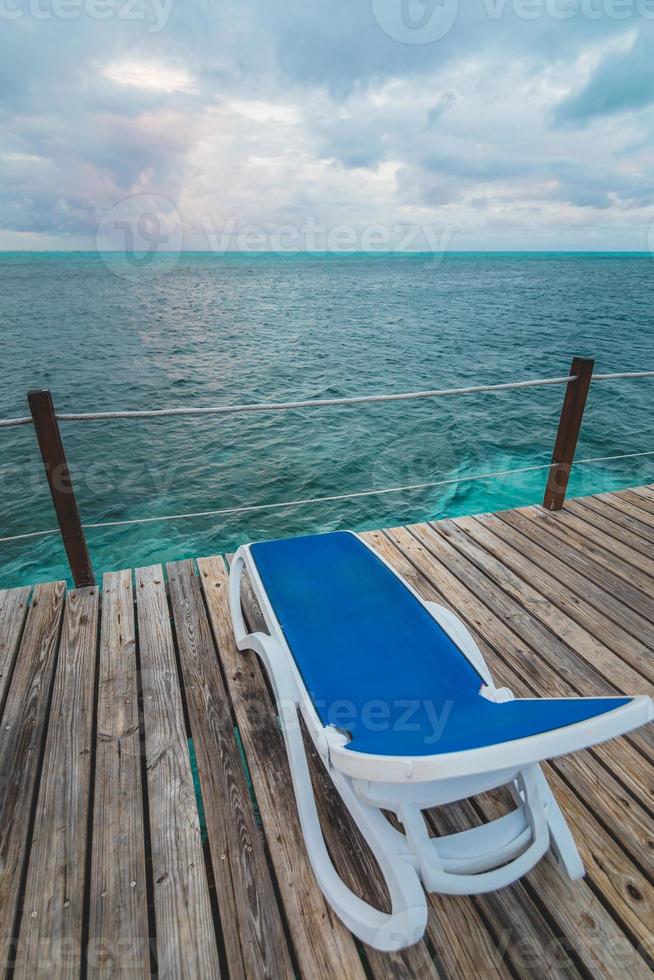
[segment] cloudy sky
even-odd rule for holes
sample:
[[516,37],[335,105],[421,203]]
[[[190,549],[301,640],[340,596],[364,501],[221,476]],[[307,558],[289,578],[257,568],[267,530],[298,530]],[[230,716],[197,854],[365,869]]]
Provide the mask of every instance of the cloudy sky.
[[172,248],[422,247],[464,249],[648,249],[654,217],[654,0],[358,0],[0,0],[0,249],[72,249],[111,245],[111,231],[166,235]]

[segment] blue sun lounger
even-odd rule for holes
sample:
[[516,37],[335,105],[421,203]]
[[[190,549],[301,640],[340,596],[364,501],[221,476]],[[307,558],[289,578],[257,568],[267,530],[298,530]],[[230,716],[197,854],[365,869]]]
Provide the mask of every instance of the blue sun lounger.
[[[480,650],[463,623],[447,608],[424,601],[367,543],[348,531],[246,545],[236,552],[230,575],[230,608],[238,649],[253,649],[263,661],[273,687],[285,741],[302,828],[311,864],[326,898],[353,934],[379,950],[399,949],[420,939],[428,919],[425,891],[471,895],[507,886],[529,871],[551,847],[570,879],[582,877],[585,871],[572,836],[538,762],[593,745],[622,734],[654,718],[654,704],[648,696],[585,698],[514,698],[509,690],[495,687]],[[381,912],[360,899],[342,881],[332,863],[322,835],[299,720],[299,712],[335,786],[378,861],[391,897],[391,913]],[[430,837],[421,810],[460,800],[507,784],[517,806],[511,813],[480,827],[437,838]],[[245,570],[269,631],[248,633],[241,608],[241,581]],[[403,827],[400,833],[381,811],[393,812]]]

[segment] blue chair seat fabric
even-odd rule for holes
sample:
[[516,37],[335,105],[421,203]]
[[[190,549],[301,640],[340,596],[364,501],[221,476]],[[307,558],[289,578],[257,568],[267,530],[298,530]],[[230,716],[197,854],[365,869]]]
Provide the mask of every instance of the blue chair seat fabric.
[[405,585],[353,533],[337,532],[252,544],[252,557],[307,690],[323,725],[334,725],[350,736],[349,750],[391,756],[428,756],[473,749],[547,732],[601,715],[629,702],[630,698],[519,699],[504,703],[491,702],[480,694],[484,682],[472,664]]

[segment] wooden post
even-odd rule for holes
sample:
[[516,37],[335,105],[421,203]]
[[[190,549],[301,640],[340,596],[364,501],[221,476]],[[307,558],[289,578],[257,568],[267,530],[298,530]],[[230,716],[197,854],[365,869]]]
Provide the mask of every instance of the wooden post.
[[553,466],[550,470],[542,507],[553,511],[561,509],[563,505],[575,452],[594,366],[594,360],[590,359],[575,357],[571,363],[570,376],[576,376],[576,380],[568,382],[560,418],[552,459]]
[[74,582],[77,588],[96,585],[76,500],[50,390],[33,390],[28,393],[28,400],[58,522]]

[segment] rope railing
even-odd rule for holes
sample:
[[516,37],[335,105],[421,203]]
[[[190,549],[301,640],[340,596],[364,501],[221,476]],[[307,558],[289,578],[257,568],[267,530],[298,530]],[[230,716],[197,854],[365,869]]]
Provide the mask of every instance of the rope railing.
[[[558,464],[552,463],[544,463],[480,474],[468,475],[436,481],[386,488],[376,488],[339,494],[290,500],[281,502],[267,503],[177,514],[81,524],[83,530],[88,530],[166,522],[209,517],[225,516],[340,501],[371,496],[377,496],[428,489],[449,485],[486,480],[533,471],[551,469]],[[654,450],[649,451],[581,459],[575,461],[575,465],[591,464],[601,462],[649,456],[654,456]],[[44,530],[0,538],[1,543],[59,534],[59,528]]]
[[637,372],[626,372],[607,374],[593,374],[592,378],[592,382],[599,381],[606,381],[622,379],[632,379],[654,377],[654,371],[641,371]]
[[[359,404],[392,402],[484,393],[489,393],[564,384],[577,380],[576,374],[567,376],[504,383],[398,393],[376,394],[326,399],[312,399],[283,402],[273,402],[201,407],[187,407],[135,410],[121,410],[74,413],[56,413],[56,420],[60,422],[104,421],[135,418],[156,418],[178,416],[202,416],[295,410],[307,408],[320,408]],[[654,377],[654,371],[643,371],[593,375],[593,381],[604,381]],[[31,415],[0,420],[0,429],[31,424],[33,420]]]
[[[559,510],[563,504],[590,385],[593,381],[606,382],[616,380],[654,377],[654,370],[593,375],[594,362],[590,359],[575,357],[566,376],[395,393],[372,394],[327,398],[198,407],[166,407],[154,409],[89,412],[56,412],[50,390],[35,390],[28,393],[30,416],[0,419],[0,429],[33,424],[59,526],[55,528],[2,537],[0,543],[38,538],[61,533],[76,587],[95,585],[95,578],[85,537],[86,530],[275,510],[366,497],[409,492],[480,480],[487,480],[537,470],[547,470],[547,478],[543,507],[549,510]],[[495,393],[565,384],[565,394],[551,463],[535,465],[395,487],[369,489],[274,503],[252,504],[215,510],[82,524],[74,492],[59,423],[156,418],[180,416],[222,416],[230,414],[265,413],[329,407],[387,403],[461,395]],[[654,451],[581,459],[579,464],[652,456]]]
[[[101,421],[134,418],[154,418],[176,416],[198,416],[292,410],[308,408],[321,408],[357,404],[391,402],[468,394],[483,393],[561,384],[576,380],[575,376],[562,377],[444,389],[427,390],[402,393],[376,394],[325,399],[312,399],[283,402],[272,402],[202,407],[189,407],[135,410],[121,410],[79,413],[56,413],[56,421]],[[0,420],[0,427],[6,427],[23,425],[32,423],[31,415],[12,419]]]

